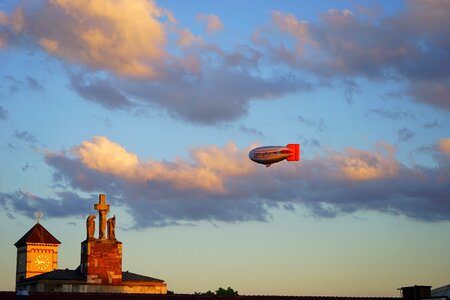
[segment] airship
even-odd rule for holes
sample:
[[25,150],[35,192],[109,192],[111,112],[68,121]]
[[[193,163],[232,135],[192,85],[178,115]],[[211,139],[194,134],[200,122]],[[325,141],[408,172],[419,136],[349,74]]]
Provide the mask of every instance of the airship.
[[249,158],[254,162],[266,165],[268,168],[271,164],[279,162],[286,159],[288,161],[299,161],[300,157],[300,144],[288,144],[285,146],[269,146],[259,147],[254,149],[249,152]]

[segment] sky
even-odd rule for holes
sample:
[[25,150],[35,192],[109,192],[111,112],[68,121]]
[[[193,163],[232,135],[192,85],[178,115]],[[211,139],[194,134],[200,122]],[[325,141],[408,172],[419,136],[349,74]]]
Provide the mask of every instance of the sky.
[[[36,223],[36,211],[41,213],[40,223],[61,241],[58,267],[74,269],[79,265],[80,244],[86,237],[85,221],[103,192],[117,220],[116,237],[123,242],[123,270],[166,280],[169,290],[179,293],[203,292],[229,286],[246,295],[400,296],[397,288],[418,284],[436,288],[450,283],[450,94],[450,2],[445,0],[377,1],[301,1],[287,0],[209,1],[83,0],[19,1],[0,1],[0,231],[3,240],[0,246],[0,290],[14,290],[16,248],[12,245]],[[250,161],[247,154],[255,146],[301,144],[300,162],[281,162],[268,167]]]

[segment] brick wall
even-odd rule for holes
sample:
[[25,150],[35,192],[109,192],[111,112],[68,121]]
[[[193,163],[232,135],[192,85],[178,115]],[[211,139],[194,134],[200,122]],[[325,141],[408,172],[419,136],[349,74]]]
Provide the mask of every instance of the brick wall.
[[81,272],[87,276],[87,282],[89,283],[118,285],[122,284],[122,243],[115,240],[110,240],[90,239],[81,243]]

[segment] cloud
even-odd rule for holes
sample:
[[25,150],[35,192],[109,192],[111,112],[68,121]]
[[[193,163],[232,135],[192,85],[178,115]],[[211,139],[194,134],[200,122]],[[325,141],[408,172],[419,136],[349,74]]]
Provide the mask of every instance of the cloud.
[[[343,84],[345,98],[350,104],[359,88],[358,81],[364,79],[393,82],[399,85],[403,94],[408,94],[413,100],[450,110],[450,68],[448,64],[450,44],[445,37],[450,35],[450,21],[443,16],[450,14],[448,2],[444,0],[424,1],[408,0],[404,9],[391,15],[367,8],[354,11],[350,9],[325,11],[316,20],[307,22],[290,13],[274,11],[270,23],[255,30],[253,38],[226,48],[208,41],[208,36],[196,36],[189,29],[181,27],[171,12],[159,6],[153,1],[137,0],[132,2],[123,0],[111,2],[106,0],[94,1],[43,1],[23,2],[10,15],[2,12],[0,16],[0,34],[4,43],[31,48],[39,47],[50,55],[60,58],[81,71],[69,74],[73,88],[81,97],[110,109],[124,109],[148,107],[164,109],[173,118],[195,123],[212,125],[237,119],[247,113],[250,101],[280,98],[288,94],[309,91],[319,85],[336,79]],[[198,15],[199,20],[207,23],[207,31],[214,33],[223,28],[219,15]],[[31,87],[40,87],[29,80]]]
[[445,139],[441,139],[438,144],[438,147],[441,152],[450,157],[450,138],[443,138]]
[[206,67],[198,74],[187,74],[182,70],[174,69],[171,78],[164,82],[126,82],[123,87],[124,91],[135,99],[139,99],[142,104],[155,104],[164,109],[175,119],[181,119],[195,123],[211,125],[233,120],[246,114],[250,100],[276,99],[282,95],[297,92],[308,91],[312,89],[312,84],[297,77],[284,74],[275,74],[262,78],[245,69],[241,70],[221,63],[217,66]]
[[262,131],[253,128],[249,128],[243,125],[241,125],[240,127],[239,125],[239,130],[244,133],[253,135],[261,137],[265,136],[264,135]]
[[158,76],[158,62],[166,57],[167,53],[164,49],[166,41],[165,23],[160,19],[167,18],[168,22],[173,21],[170,13],[160,8],[152,1],[137,0],[132,2],[121,0],[112,2],[103,0],[93,2],[86,0],[76,1],[57,0],[53,1],[41,1],[31,4],[24,3],[13,12],[11,17],[7,17],[7,23],[14,29],[16,40],[22,34],[32,38],[48,53],[74,63],[81,63],[95,69],[103,69],[122,75],[137,78],[153,78]]
[[24,21],[23,18],[22,9],[18,7],[18,9],[9,15],[9,16],[4,12],[0,10],[0,48],[6,47],[8,43],[8,40],[15,36],[18,32],[22,30]]
[[[284,209],[307,209],[313,216],[327,218],[364,211],[373,211],[405,216],[416,219],[433,222],[450,219],[450,204],[447,200],[450,196],[450,138],[441,139],[434,148],[436,167],[410,166],[402,165],[395,157],[395,148],[389,144],[379,143],[371,150],[347,149],[341,152],[330,150],[312,159],[303,159],[299,162],[282,162],[269,168],[255,164],[248,159],[248,149],[239,149],[232,143],[222,147],[213,146],[191,149],[189,160],[178,158],[171,162],[165,161],[145,160],[105,137],[95,137],[74,147],[70,153],[46,151],[45,161],[54,171],[54,184],[59,188],[92,194],[107,193],[113,204],[123,206],[136,220],[135,227],[165,226],[203,221],[221,222],[268,221],[271,217],[271,209],[277,207]],[[54,199],[40,199],[40,206],[48,210],[48,218],[66,214],[60,208],[68,199],[76,198],[70,206],[80,205],[87,200],[74,194],[60,194]],[[31,214],[35,207],[28,196],[21,192],[3,194],[0,198],[3,207]],[[74,209],[74,215],[80,215],[86,211],[78,207]],[[14,199],[22,199],[17,204]]]
[[[178,159],[173,162],[143,161],[134,154],[127,151],[119,145],[110,141],[104,137],[96,137],[89,141],[86,141],[72,149],[73,158],[63,153],[46,152],[45,161],[55,169],[54,180],[56,185],[68,188],[72,187],[77,190],[93,192],[105,192],[118,203],[126,205],[136,219],[139,226],[163,226],[203,220],[241,221],[250,220],[265,220],[268,212],[263,208],[264,204],[254,199],[245,200],[241,203],[229,196],[226,179],[242,177],[255,167],[247,158],[247,150],[240,151],[232,143],[220,149],[214,146],[202,149],[193,149],[191,153],[192,161]],[[217,199],[221,204],[217,206]],[[240,211],[240,207],[246,210]]]
[[16,130],[13,135],[15,138],[23,141],[30,144],[35,144],[39,142],[39,140],[32,134],[27,131],[18,131]]
[[38,80],[30,76],[27,76],[26,79],[26,83],[28,87],[32,90],[37,91],[41,91],[43,90],[43,86],[40,84]]
[[30,169],[35,170],[33,171],[37,171],[37,170],[35,166],[30,164],[27,161],[23,167],[22,166],[22,171],[25,172]]
[[283,62],[299,70],[308,71],[316,76],[328,78],[333,77],[355,78],[361,77],[380,80],[403,80],[406,84],[405,92],[413,99],[439,108],[450,109],[449,61],[450,45],[445,37],[450,34],[450,20],[444,16],[450,14],[450,5],[446,0],[423,1],[411,0],[406,2],[405,9],[391,16],[378,13],[372,13],[370,9],[360,10],[355,12],[349,9],[339,10],[330,10],[321,14],[319,20],[314,22],[302,21],[292,14],[277,11],[273,12],[271,29],[259,29],[255,34],[255,42],[266,49],[274,62]]
[[416,118],[415,114],[409,111],[397,110],[399,111],[392,111],[381,108],[376,108],[378,109],[373,109],[366,113],[366,115],[372,114],[380,116],[388,119],[395,120],[412,119],[416,119]]
[[[135,154],[127,152],[124,148],[117,144],[110,141],[104,137],[95,137],[90,141],[85,141],[80,146],[76,147],[73,151],[80,161],[89,169],[123,179],[130,182],[144,183],[147,182],[162,182],[171,186],[175,189],[199,189],[214,193],[221,193],[225,192],[222,177],[241,175],[249,172],[249,168],[245,168],[242,162],[242,153],[238,152],[237,148],[231,144],[222,149],[215,147],[211,147],[207,149],[197,149],[192,151],[191,154],[194,159],[195,163],[189,163],[180,159],[170,164],[152,161],[146,162],[141,162]],[[215,158],[220,156],[220,160]]]
[[380,143],[377,147],[377,151],[373,153],[349,148],[342,154],[334,152],[328,154],[328,159],[329,167],[327,171],[329,176],[339,178],[344,178],[353,181],[362,181],[391,178],[396,176],[399,168],[399,164],[394,157],[395,151],[393,147],[386,144]]
[[7,75],[3,77],[6,83],[7,82],[9,85],[9,91],[10,93],[14,93],[20,90],[22,86],[22,83],[17,79],[13,76],[9,75]]
[[8,111],[4,108],[1,106],[0,107],[0,120],[6,120],[8,117]]
[[51,218],[61,218],[74,216],[79,217],[84,217],[89,214],[92,206],[90,199],[81,198],[77,194],[70,192],[57,192],[57,198],[41,198],[29,192],[19,191],[11,193],[0,193],[0,206],[5,211],[13,213],[19,212],[29,218],[34,219],[36,211],[40,211],[44,217]]
[[106,78],[106,79],[95,77],[90,78],[87,74],[84,74],[80,72],[72,72],[70,75],[71,84],[74,90],[79,94],[85,99],[92,101],[105,107],[111,109],[122,109],[127,108],[132,106],[132,102],[127,99],[122,93],[121,91],[116,88],[110,80]]
[[6,46],[7,42],[7,40],[6,33],[2,29],[8,25],[8,17],[4,12],[0,10],[0,49]]
[[[177,41],[177,45],[184,49],[184,48],[188,48],[192,47],[196,45],[200,45],[204,42],[202,38],[198,36],[195,36],[190,30],[186,29],[179,29],[178,32],[179,37]],[[191,68],[187,68],[189,69],[193,69],[191,66]],[[197,69],[197,65],[196,67],[195,69]]]
[[318,139],[312,138],[305,138],[307,139],[303,139],[301,145],[305,146],[314,147],[320,147],[321,145],[321,144]]
[[426,129],[438,128],[442,128],[444,126],[441,123],[436,120],[435,120],[431,122],[427,122],[422,126]]
[[8,23],[8,16],[2,11],[0,11],[0,25],[7,25]]
[[318,131],[319,132],[323,132],[327,130],[328,130],[328,128],[325,123],[323,119],[320,118],[316,120],[314,120],[302,117],[303,116],[298,116],[297,118],[299,121],[307,126],[312,128]]
[[[56,0],[51,1],[24,2],[9,15],[4,15],[5,21],[2,28],[8,32],[8,44],[26,47],[39,47],[48,53],[69,63],[69,76],[72,88],[84,99],[95,102],[109,109],[158,108],[165,110],[173,118],[195,123],[211,125],[236,119],[247,113],[249,102],[254,100],[275,99],[286,94],[312,90],[312,84],[293,73],[277,68],[270,72],[258,64],[265,55],[252,45],[239,44],[225,52],[218,44],[208,43],[202,36],[195,36],[189,29],[180,27],[171,12],[157,6],[155,2],[140,0],[131,2],[123,0],[111,2],[104,0],[94,2],[85,0],[77,1]],[[206,22],[210,33],[222,29],[222,23],[217,15],[200,15],[199,19]]]
[[344,89],[344,97],[349,104],[353,103],[353,94],[360,91],[359,85],[353,80],[347,79],[343,81]]
[[206,30],[209,34],[217,32],[222,30],[223,29],[223,25],[220,19],[217,15],[210,15],[200,14],[197,16],[197,20],[204,22],[206,22],[207,26]]
[[28,89],[34,91],[41,91],[43,90],[43,86],[41,85],[37,79],[30,76],[25,76],[27,77],[23,80],[22,80],[10,75],[6,75],[2,78],[9,84],[9,92],[11,93],[15,93],[25,89]]
[[414,82],[409,88],[409,93],[417,100],[421,102],[435,106],[439,108],[450,110],[450,78],[439,80],[422,80]]
[[363,75],[371,77],[378,77],[383,75],[383,68],[396,62],[405,55],[406,50],[394,31],[384,29],[388,24],[384,26],[377,26],[369,20],[361,19],[350,10],[346,9],[341,11],[331,10],[321,14],[319,23],[311,23],[300,20],[292,14],[275,11],[271,19],[277,30],[294,41],[295,46],[291,48],[284,43],[280,46],[275,47],[269,44],[274,57],[292,63],[299,68],[306,69],[321,76],[346,75]]
[[405,142],[408,141],[414,136],[414,132],[409,129],[405,127],[403,128],[402,128],[397,132],[399,141]]
[[306,54],[307,50],[306,47],[310,47],[315,49],[319,46],[311,35],[309,24],[307,22],[299,20],[292,14],[285,14],[278,11],[274,11],[272,15],[273,23],[281,32],[293,37],[296,43],[295,46],[295,52],[301,54]]

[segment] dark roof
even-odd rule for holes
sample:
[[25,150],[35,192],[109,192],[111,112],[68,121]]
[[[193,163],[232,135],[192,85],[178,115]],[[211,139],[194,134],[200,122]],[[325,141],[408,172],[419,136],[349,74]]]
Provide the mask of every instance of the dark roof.
[[[86,281],[86,277],[80,271],[80,267],[75,270],[63,269],[59,269],[24,279],[23,281],[50,280],[63,280],[82,281]],[[162,280],[146,276],[133,273],[127,271],[122,273],[122,281],[137,281],[158,282],[165,282]]]
[[28,243],[35,243],[56,244],[61,244],[57,239],[44,228],[41,224],[38,223],[30,229],[25,235],[14,244],[17,248],[23,246],[24,246]]
[[141,281],[164,282],[164,280],[162,280],[146,276],[133,273],[126,271],[127,272],[122,272],[122,281]]
[[[325,296],[321,297],[313,296],[244,296],[222,297],[212,296],[180,294],[131,294],[119,293],[115,294],[105,293],[84,293],[80,295],[79,293],[36,293],[27,298],[38,300],[47,300],[52,299],[59,300],[63,299],[74,300],[82,299],[85,300],[122,300],[135,300],[139,299],[154,300],[217,300],[221,299],[238,300],[402,300],[402,298],[396,297],[349,297],[341,296],[337,297],[333,296]],[[0,299],[10,300],[16,300],[16,292],[0,292]]]
[[86,281],[86,277],[81,273],[80,273],[78,269],[74,270],[64,269],[58,269],[53,271],[41,274],[22,280],[22,282],[25,281],[47,280],[61,280],[82,281]]

